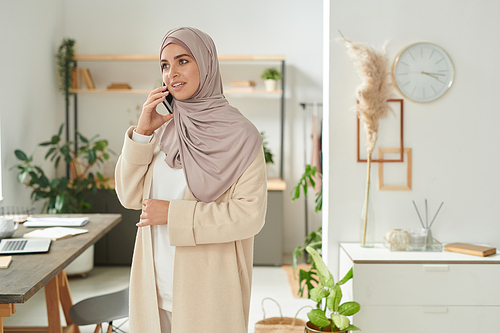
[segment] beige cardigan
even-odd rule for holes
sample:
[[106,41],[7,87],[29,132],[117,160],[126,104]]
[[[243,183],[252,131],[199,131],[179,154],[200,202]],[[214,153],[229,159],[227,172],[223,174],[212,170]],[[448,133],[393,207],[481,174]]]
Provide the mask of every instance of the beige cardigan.
[[[264,224],[267,201],[267,181],[264,156],[262,151],[235,183],[214,202],[209,203],[197,202],[188,190],[184,199],[170,201],[168,220],[170,243],[176,247],[174,266],[172,333],[190,333],[199,332],[210,333],[221,332],[242,333],[247,332],[249,312],[253,257],[253,240]],[[151,233],[150,226],[138,229],[132,265],[130,283],[130,333],[160,333]],[[142,199],[149,199],[154,161],[159,152],[155,133],[149,145],[134,143],[131,138],[134,127],[130,127],[127,131],[122,152],[115,171],[116,191],[123,206],[130,209],[142,209]]]

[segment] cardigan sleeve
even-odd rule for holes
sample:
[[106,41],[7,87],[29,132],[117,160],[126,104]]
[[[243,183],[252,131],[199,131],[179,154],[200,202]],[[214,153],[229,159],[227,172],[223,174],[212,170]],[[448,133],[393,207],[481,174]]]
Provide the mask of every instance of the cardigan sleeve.
[[262,228],[264,224],[267,205],[267,180],[265,162],[262,150],[229,191],[234,190],[228,200],[207,203],[190,200],[174,200],[170,202],[168,219],[170,243],[174,246],[194,246],[198,244],[205,244],[222,243],[245,239],[255,236]]
[[128,209],[142,209],[143,193],[145,176],[153,159],[155,147],[157,147],[155,133],[149,143],[137,143],[132,140],[132,135],[135,127],[131,127],[126,131],[122,153],[118,160],[115,171],[115,189],[121,204]]

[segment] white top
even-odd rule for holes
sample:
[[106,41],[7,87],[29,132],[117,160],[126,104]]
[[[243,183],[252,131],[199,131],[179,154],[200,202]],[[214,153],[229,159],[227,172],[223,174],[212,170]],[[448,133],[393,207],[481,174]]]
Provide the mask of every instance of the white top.
[[[175,247],[170,245],[168,231],[168,224],[163,225],[155,225],[151,226],[152,239],[155,270],[158,300],[159,308],[172,312],[173,278],[175,251]],[[150,198],[153,199],[166,200],[183,199],[186,192],[187,186],[184,174],[182,169],[171,169],[165,161],[165,153],[161,150],[154,162],[152,183],[151,187]],[[134,131],[132,138],[136,143],[149,143],[152,137],[139,134]]]

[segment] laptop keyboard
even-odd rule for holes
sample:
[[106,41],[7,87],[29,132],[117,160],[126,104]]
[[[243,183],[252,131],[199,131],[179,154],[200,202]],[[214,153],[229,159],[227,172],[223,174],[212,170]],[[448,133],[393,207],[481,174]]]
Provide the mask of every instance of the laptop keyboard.
[[2,247],[2,251],[19,251],[24,250],[25,246],[26,246],[27,240],[17,240],[13,241],[7,241],[3,248]]

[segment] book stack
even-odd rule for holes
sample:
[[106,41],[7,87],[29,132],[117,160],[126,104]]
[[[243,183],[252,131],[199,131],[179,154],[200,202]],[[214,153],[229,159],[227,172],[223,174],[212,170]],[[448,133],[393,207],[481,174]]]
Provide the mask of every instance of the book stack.
[[86,85],[87,89],[95,89],[95,85],[92,77],[90,73],[89,69],[83,69],[77,67],[73,69],[72,74],[72,89],[81,89],[83,88],[82,81],[82,79],[85,85]]
[[236,91],[247,92],[251,92],[255,90],[255,82],[250,80],[240,80],[236,81],[231,81],[230,84],[230,89]]
[[131,89],[130,85],[126,83],[113,83],[106,88],[109,90],[116,90]]

